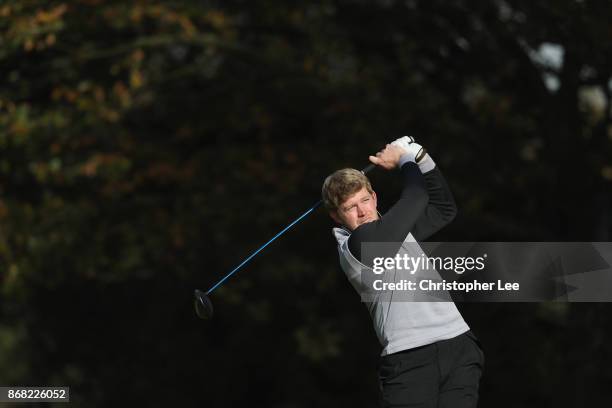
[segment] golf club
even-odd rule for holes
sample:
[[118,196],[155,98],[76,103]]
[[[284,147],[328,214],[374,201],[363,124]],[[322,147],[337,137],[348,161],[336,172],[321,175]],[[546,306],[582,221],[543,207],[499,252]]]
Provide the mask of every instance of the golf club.
[[[228,278],[234,274],[250,261],[254,257],[265,248],[297,223],[310,214],[322,204],[322,200],[320,200],[307,210],[278,233],[272,238],[256,250],[237,266],[209,289],[206,292],[196,289],[194,293],[194,303],[197,316],[203,319],[211,319],[213,315],[213,308],[212,303],[209,297],[212,292],[225,282]],[[362,173],[366,174],[376,167],[373,163],[362,169]],[[424,157],[426,153],[425,149],[422,149],[416,159],[417,163]]]

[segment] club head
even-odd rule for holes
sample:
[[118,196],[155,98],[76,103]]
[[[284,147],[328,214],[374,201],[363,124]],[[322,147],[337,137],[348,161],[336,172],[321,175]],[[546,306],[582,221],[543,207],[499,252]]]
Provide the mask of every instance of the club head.
[[213,315],[213,308],[212,303],[206,293],[196,289],[194,293],[194,303],[195,309],[197,316],[203,319],[211,319]]

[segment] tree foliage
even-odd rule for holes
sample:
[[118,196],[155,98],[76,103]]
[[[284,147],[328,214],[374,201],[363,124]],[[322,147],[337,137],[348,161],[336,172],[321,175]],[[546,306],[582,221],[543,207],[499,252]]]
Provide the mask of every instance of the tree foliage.
[[[392,139],[410,133],[426,146],[447,177],[459,203],[460,217],[436,238],[443,240],[608,241],[611,233],[612,128],[610,122],[612,42],[610,32],[611,5],[606,2],[565,0],[547,3],[516,0],[483,2],[451,1],[201,1],[16,0],[0,4],[0,61],[5,80],[0,92],[0,270],[2,323],[0,327],[0,382],[7,384],[67,384],[77,405],[100,406],[129,401],[150,405],[227,406],[250,404],[272,406],[374,405],[377,397],[375,369],[378,348],[365,312],[336,265],[336,255],[325,213],[317,213],[273,245],[213,295],[219,318],[207,324],[195,320],[190,306],[193,287],[207,288],[316,200],[322,179],[335,168],[365,165],[367,156]],[[489,364],[483,386],[483,405],[582,405],[585,398],[595,401],[609,375],[600,375],[593,354],[608,362],[603,340],[611,328],[604,318],[606,305],[460,305],[467,321],[484,340]],[[379,172],[372,177],[387,206],[397,193],[394,177]],[[499,402],[502,386],[525,374],[530,381],[513,396]],[[555,387],[566,387],[576,379],[575,402],[554,393]],[[561,50],[561,64],[544,56],[550,50]],[[561,376],[568,368],[581,378]]]

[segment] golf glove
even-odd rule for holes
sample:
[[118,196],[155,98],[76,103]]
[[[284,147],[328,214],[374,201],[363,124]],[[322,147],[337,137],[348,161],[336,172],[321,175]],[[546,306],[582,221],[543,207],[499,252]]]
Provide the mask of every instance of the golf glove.
[[426,173],[434,168],[435,164],[424,148],[420,144],[416,143],[412,136],[404,136],[395,140],[390,144],[400,147],[406,151],[406,154],[401,156],[399,168],[408,161],[413,161],[418,164],[422,173]]

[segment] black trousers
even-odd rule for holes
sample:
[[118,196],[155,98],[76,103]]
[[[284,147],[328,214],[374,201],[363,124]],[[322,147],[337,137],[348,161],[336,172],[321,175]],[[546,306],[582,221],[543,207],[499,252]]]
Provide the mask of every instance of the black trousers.
[[479,341],[472,332],[468,331],[454,338],[381,357],[379,368],[379,376],[381,391],[382,407],[456,408],[473,408],[477,406],[479,382],[481,377],[484,365],[484,355]]

